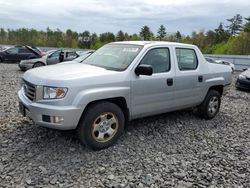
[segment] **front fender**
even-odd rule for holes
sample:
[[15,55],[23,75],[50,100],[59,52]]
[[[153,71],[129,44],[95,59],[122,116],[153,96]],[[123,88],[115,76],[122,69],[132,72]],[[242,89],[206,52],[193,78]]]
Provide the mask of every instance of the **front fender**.
[[106,87],[104,88],[99,88],[87,89],[80,92],[77,95],[73,102],[73,105],[79,107],[83,109],[91,102],[99,100],[107,99],[112,98],[121,97],[125,98],[126,101],[129,108],[130,102],[130,88],[128,87]]

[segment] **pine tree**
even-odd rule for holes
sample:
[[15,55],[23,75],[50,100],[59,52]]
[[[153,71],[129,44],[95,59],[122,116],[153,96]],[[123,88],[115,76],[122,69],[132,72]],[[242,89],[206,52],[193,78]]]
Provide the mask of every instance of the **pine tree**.
[[182,39],[182,36],[180,32],[178,30],[175,35],[176,38],[178,42]]
[[218,43],[225,41],[227,41],[229,39],[230,35],[230,33],[224,29],[223,24],[222,22],[221,22],[218,27],[219,28],[215,29],[215,35],[216,39],[215,42]]
[[243,31],[249,33],[250,31],[250,16],[247,18],[244,19],[247,21],[244,25],[244,28],[243,29],[245,30]]
[[159,39],[160,40],[164,39],[164,38],[166,35],[166,28],[162,25],[160,25],[160,29],[159,27],[157,34],[158,33],[157,39],[158,37]]
[[142,27],[140,33],[140,37],[141,35],[142,40],[151,40],[153,34],[151,33],[153,32],[151,32],[149,27],[145,25],[145,26]]
[[120,32],[119,30],[116,36],[116,41],[124,41],[125,39],[124,33],[120,30]]
[[236,14],[233,18],[229,19],[226,20],[231,23],[229,24],[231,25],[227,26],[231,35],[234,36],[238,34],[239,34],[242,29],[242,25],[243,19],[241,15],[240,14]]

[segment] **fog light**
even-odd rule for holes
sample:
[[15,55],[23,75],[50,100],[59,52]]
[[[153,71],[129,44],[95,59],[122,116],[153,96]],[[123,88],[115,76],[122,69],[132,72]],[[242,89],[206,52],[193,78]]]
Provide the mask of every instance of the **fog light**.
[[64,120],[63,116],[52,116],[51,119],[52,122],[55,123],[60,123],[64,121]]

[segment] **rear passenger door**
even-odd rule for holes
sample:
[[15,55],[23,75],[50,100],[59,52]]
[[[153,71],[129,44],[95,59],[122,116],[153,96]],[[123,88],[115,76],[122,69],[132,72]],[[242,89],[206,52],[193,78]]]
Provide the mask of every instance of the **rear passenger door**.
[[132,105],[131,111],[133,118],[165,112],[172,108],[174,104],[174,85],[173,85],[175,73],[175,69],[173,66],[172,59],[170,55],[170,49],[166,47],[161,47],[157,48],[149,49],[141,60],[139,64],[151,65],[153,69],[153,75],[147,76],[142,75],[138,76],[134,74],[132,75],[131,84],[131,107]]
[[176,107],[184,108],[185,107],[191,107],[200,103],[201,101],[202,91],[203,79],[203,75],[200,75],[200,71],[201,65],[200,67],[199,62],[195,49],[189,48],[183,48],[179,47],[181,48],[175,48],[176,56],[175,55],[177,66],[176,70],[175,85],[175,93]]
[[25,59],[27,59],[32,56],[34,57],[35,56],[29,49],[25,48],[19,48],[18,51],[18,58],[17,56],[18,60],[19,61]]

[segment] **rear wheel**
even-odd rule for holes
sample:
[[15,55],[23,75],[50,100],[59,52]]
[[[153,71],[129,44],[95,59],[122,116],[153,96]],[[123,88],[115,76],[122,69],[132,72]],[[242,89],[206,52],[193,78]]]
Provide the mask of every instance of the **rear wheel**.
[[219,92],[215,90],[210,90],[207,94],[206,98],[204,100],[200,106],[199,104],[198,110],[198,114],[202,117],[206,119],[211,119],[215,117],[219,110],[221,102],[221,96]]
[[0,57],[0,63],[4,62],[3,61],[2,57],[1,59]]
[[34,64],[33,67],[34,68],[40,67],[45,65],[44,64],[40,62],[38,62]]
[[81,119],[78,126],[78,134],[80,141],[88,147],[93,149],[98,150],[109,147],[115,143],[123,132],[125,124],[125,120],[124,115],[122,111],[116,104],[108,102],[99,102],[88,107],[87,111]]

